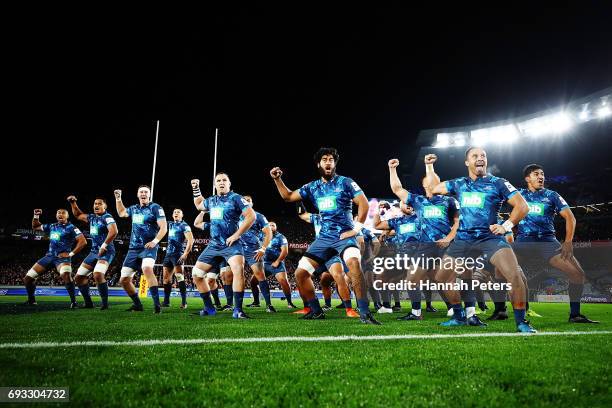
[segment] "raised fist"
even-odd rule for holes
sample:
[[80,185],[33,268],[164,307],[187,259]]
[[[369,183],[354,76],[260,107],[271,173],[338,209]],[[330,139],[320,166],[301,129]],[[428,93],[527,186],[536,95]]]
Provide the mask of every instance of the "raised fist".
[[34,215],[40,216],[42,213],[42,209],[34,209],[33,214],[34,212]]
[[397,159],[390,159],[388,163],[388,167],[392,169],[393,168],[395,168],[399,166],[399,160]]
[[67,197],[67,201],[68,201],[72,203],[72,202],[76,202],[77,200],[77,198],[73,195],[71,195]]
[[273,179],[277,179],[281,177],[283,173],[281,169],[278,167],[274,167],[270,172],[270,174]]
[[426,154],[424,158],[424,163],[427,164],[433,164],[436,162],[437,158],[438,157],[434,154]]
[[118,189],[116,190],[114,190],[114,194],[117,201],[120,200],[121,200],[122,190]]
[[198,179],[192,179],[191,181],[191,185],[193,189],[199,188],[200,180]]

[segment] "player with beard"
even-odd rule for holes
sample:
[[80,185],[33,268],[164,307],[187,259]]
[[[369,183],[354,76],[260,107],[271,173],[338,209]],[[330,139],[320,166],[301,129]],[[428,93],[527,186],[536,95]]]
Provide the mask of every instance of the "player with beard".
[[107,211],[107,204],[105,200],[101,198],[95,198],[93,206],[93,214],[84,213],[77,205],[77,199],[73,194],[66,199],[69,201],[73,215],[79,220],[85,223],[89,224],[92,243],[90,254],[84,259],[75,276],[75,282],[78,286],[79,290],[85,301],[85,308],[93,308],[94,306],[89,293],[89,275],[93,274],[94,281],[96,282],[102,303],[100,310],[108,310],[108,284],[105,279],[105,274],[115,255],[115,248],[113,242],[118,233],[118,229],[115,220]]
[[[74,309],[78,307],[76,302],[74,282],[71,275],[72,271],[71,258],[86,246],[87,241],[78,228],[68,221],[69,217],[67,209],[58,209],[56,213],[56,218],[57,222],[52,224],[42,224],[39,219],[42,213],[42,209],[35,209],[32,221],[32,229],[38,231],[42,231],[49,236],[49,247],[47,252],[43,258],[39,259],[27,273],[24,278],[24,284],[26,288],[28,299],[25,305],[36,305],[35,292],[36,287],[35,283],[39,275],[54,267],[55,267],[64,282],[71,300],[70,308]],[[71,248],[76,243],[74,249]]]
[[[320,235],[309,247],[299,263],[295,273],[299,288],[308,300],[311,311],[302,317],[306,319],[321,319],[325,317],[317,298],[311,276],[319,265],[323,265],[335,256],[340,256],[347,265],[357,300],[361,323],[369,324],[380,324],[371,316],[361,265],[361,255],[355,237],[362,228],[369,208],[369,203],[362,190],[352,179],[335,174],[339,156],[335,148],[321,148],[313,157],[319,172],[320,178],[302,186],[299,190],[288,190],[281,177],[283,173],[279,167],[273,168],[270,173],[281,196],[287,202],[310,200],[316,208],[322,219]],[[358,222],[352,220],[352,207],[354,202],[358,207]]]
[[143,307],[132,280],[137,270],[141,268],[147,282],[154,304],[154,313],[161,314],[161,305],[159,299],[159,292],[158,281],[154,272],[154,266],[160,241],[167,234],[167,224],[164,211],[161,206],[150,201],[151,191],[149,186],[141,185],[138,189],[137,195],[139,203],[126,208],[122,201],[122,190],[114,190],[117,212],[121,218],[131,217],[132,223],[132,228],[128,252],[123,263],[120,281],[122,286],[134,303],[127,311],[143,311]]
[[[600,323],[589,319],[580,313],[580,303],[584,287],[585,273],[578,261],[573,254],[573,239],[576,227],[576,220],[566,201],[557,192],[544,188],[545,176],[543,166],[536,164],[529,164],[523,170],[523,175],[528,188],[519,190],[527,202],[529,210],[528,214],[518,225],[515,247],[519,254],[533,255],[533,251],[541,258],[547,261],[552,267],[561,271],[568,277],[569,283],[570,312],[569,317],[569,323]],[[566,233],[563,245],[555,238],[554,218],[558,214],[565,220]]]
[[206,274],[219,267],[224,260],[229,264],[233,274],[232,282],[234,302],[233,319],[246,319],[250,318],[242,309],[243,303],[245,282],[244,271],[244,258],[241,237],[255,222],[256,214],[247,201],[238,194],[232,191],[230,177],[224,172],[218,172],[215,177],[215,184],[216,194],[205,199],[201,193],[198,179],[193,179],[191,182],[195,206],[199,211],[210,212],[210,243],[199,257],[192,271],[192,275],[198,278],[198,290],[204,302],[204,309],[199,313],[203,316],[216,314],[210,296],[210,289],[208,283],[204,279]]
[[183,211],[178,208],[174,210],[172,216],[174,220],[169,223],[168,244],[166,254],[162,263],[163,267],[164,301],[161,307],[169,307],[173,276],[176,276],[176,278],[181,296],[181,309],[187,308],[186,295],[186,288],[183,271],[183,265],[192,249],[194,241],[193,234],[190,227],[183,219]]
[[[487,156],[484,149],[477,147],[470,147],[465,154],[465,165],[468,170],[468,176],[442,182],[434,169],[434,164],[437,159],[436,155],[430,154],[425,157],[427,183],[433,194],[452,195],[457,196],[460,206],[460,223],[458,232],[454,240],[447,249],[443,263],[444,267],[437,276],[438,282],[454,283],[459,269],[456,263],[456,258],[467,258],[475,251],[479,252],[485,260],[490,262],[512,286],[510,296],[513,307],[517,331],[525,333],[536,333],[535,329],[525,320],[526,286],[519,271],[517,259],[511,247],[504,239],[504,235],[523,219],[529,211],[528,205],[522,195],[507,180],[487,174]],[[449,289],[445,293],[454,310],[454,317],[440,325],[446,326],[462,326],[468,324],[465,311],[461,305],[459,291]],[[508,202],[513,208],[508,220],[501,225],[496,223],[499,210],[504,202]]]

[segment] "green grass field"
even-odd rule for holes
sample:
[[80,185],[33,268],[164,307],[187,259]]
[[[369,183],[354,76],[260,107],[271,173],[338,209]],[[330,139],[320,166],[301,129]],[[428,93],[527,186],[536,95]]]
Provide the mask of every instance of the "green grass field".
[[[0,346],[0,386],[70,387],[71,403],[81,406],[257,406],[455,406],[612,406],[612,334],[554,336],[391,339],[304,342],[293,340],[275,342],[153,345],[57,346],[46,348],[17,348]],[[150,300],[144,313],[128,313],[129,299],[111,299],[111,310],[67,310],[67,299],[40,297],[36,308],[15,305],[24,298],[2,297],[0,301],[1,344],[43,342],[120,341],[162,339],[221,339],[314,336],[425,335],[475,333],[513,333],[514,321],[492,322],[487,328],[442,328],[437,324],[445,319],[445,313],[427,314],[423,322],[403,322],[395,320],[398,314],[378,316],[384,326],[366,326],[345,317],[342,310],[329,311],[326,321],[301,321],[278,301],[278,314],[268,315],[263,308],[247,310],[254,320],[233,320],[229,312],[205,318],[194,315],[201,307],[200,299],[191,299],[187,311],[178,309],[178,299],[160,315],[153,315]],[[612,331],[612,305],[583,305],[583,313],[603,323],[596,325],[571,325],[567,323],[567,304],[534,304],[532,308],[544,316],[531,321],[540,332],[593,331]]]

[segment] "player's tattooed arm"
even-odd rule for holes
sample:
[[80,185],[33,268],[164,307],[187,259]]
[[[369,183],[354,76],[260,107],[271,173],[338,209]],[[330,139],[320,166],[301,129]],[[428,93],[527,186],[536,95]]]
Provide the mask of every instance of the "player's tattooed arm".
[[70,204],[72,213],[73,213],[74,217],[80,221],[87,223],[88,221],[88,214],[83,212],[78,206],[77,203],[77,198],[73,195],[67,196],[67,200]]
[[128,217],[128,213],[122,201],[122,190],[118,189],[113,191],[115,196],[117,213],[118,213],[119,217],[123,218],[127,218]]
[[42,225],[42,224],[39,219],[41,214],[42,214],[42,210],[40,209],[34,209],[32,223],[32,229],[41,231],[43,230]]
[[425,183],[431,191],[431,194],[436,195],[444,195],[449,194],[445,182],[441,182],[440,178],[435,171],[434,164],[437,160],[437,156],[434,154],[429,154],[425,156],[424,161],[426,169]]
[[281,177],[283,173],[279,167],[275,167],[269,172],[276,186],[279,193],[285,202],[294,202],[301,201],[302,198],[298,190],[290,191],[284,183]]
[[388,163],[390,179],[390,185],[393,192],[400,200],[405,201],[408,197],[408,190],[403,188],[401,182],[397,173],[397,168],[400,163],[398,159],[391,159]]
[[573,241],[576,225],[576,219],[573,213],[568,206],[559,213],[565,222],[566,230],[565,239],[562,244],[561,251],[561,258],[565,260],[572,260],[573,256]]

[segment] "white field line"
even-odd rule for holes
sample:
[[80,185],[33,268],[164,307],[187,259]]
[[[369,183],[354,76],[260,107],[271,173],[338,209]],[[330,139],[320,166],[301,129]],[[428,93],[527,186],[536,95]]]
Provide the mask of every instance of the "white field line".
[[540,332],[535,334],[492,332],[488,333],[440,334],[400,335],[381,335],[359,336],[354,335],[336,336],[301,337],[297,336],[274,337],[233,338],[205,339],[201,338],[191,339],[162,339],[115,341],[91,341],[57,342],[9,343],[0,343],[0,349],[25,349],[48,348],[81,347],[104,347],[137,346],[182,345],[205,344],[246,343],[300,342],[353,341],[377,341],[400,340],[446,339],[492,337],[513,337],[568,336],[591,335],[611,335],[612,331],[569,331],[565,332]]

